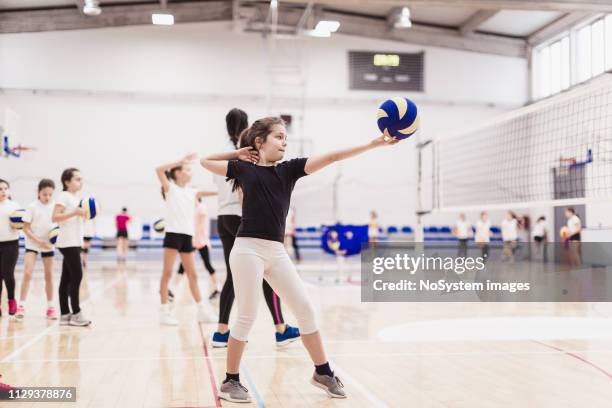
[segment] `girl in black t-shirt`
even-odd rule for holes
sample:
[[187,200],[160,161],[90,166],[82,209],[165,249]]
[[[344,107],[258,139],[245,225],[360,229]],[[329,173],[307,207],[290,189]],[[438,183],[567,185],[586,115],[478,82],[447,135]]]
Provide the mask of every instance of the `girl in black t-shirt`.
[[201,160],[202,166],[214,173],[231,179],[243,192],[243,214],[235,243],[230,255],[231,266],[238,313],[237,321],[231,329],[228,344],[226,378],[220,388],[220,397],[233,402],[250,402],[250,396],[239,380],[239,366],[247,338],[256,316],[259,303],[259,291],[264,278],[274,290],[290,307],[298,320],[303,343],[315,365],[315,371],[311,380],[312,384],[326,391],[329,396],[336,398],[346,398],[342,383],[330,368],[318,329],[314,308],[299,276],[284,247],[285,222],[293,189],[298,179],[315,172],[335,162],[349,158],[384,145],[398,142],[381,136],[366,144],[351,148],[309,158],[300,158],[282,162],[287,144],[287,135],[284,123],[280,118],[271,117],[257,120],[241,134],[240,149],[209,156]]

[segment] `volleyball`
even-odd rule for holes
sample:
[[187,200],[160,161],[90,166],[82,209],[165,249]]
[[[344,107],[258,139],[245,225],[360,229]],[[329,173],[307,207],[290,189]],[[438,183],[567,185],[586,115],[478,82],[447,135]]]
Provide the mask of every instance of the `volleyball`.
[[409,137],[417,131],[419,126],[419,118],[416,104],[407,98],[403,97],[396,97],[387,100],[379,107],[377,117],[377,123],[380,130],[385,136],[398,140],[402,140]]
[[56,242],[58,237],[59,231],[59,226],[55,226],[49,231],[48,238],[50,243],[54,245]]
[[164,219],[159,219],[153,223],[153,228],[156,232],[160,233],[164,232],[165,228],[165,223]]
[[18,230],[22,230],[24,225],[23,218],[25,214],[26,209],[19,209],[15,211],[10,215],[10,224],[12,228]]
[[566,226],[560,228],[559,234],[561,239],[568,239],[570,236],[570,231],[568,227]]
[[86,211],[86,219],[94,219],[98,214],[100,210],[100,207],[97,201],[92,197],[82,199],[78,207],[84,208]]

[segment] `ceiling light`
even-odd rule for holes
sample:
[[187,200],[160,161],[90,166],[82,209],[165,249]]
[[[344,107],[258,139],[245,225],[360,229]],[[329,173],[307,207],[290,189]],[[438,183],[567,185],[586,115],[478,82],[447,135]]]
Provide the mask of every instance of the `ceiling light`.
[[318,22],[315,28],[315,31],[322,32],[320,33],[326,32],[330,33],[337,32],[341,24],[337,21],[327,21],[323,20]]
[[100,15],[102,11],[99,5],[99,1],[97,0],[85,0],[84,3],[83,8],[82,10],[85,15],[90,16],[96,16]]
[[412,26],[410,9],[407,7],[400,7],[392,10],[389,15],[388,18],[389,23],[395,28],[402,29],[409,28]]
[[152,16],[152,23],[155,25],[173,25],[174,23],[174,17],[172,14],[166,13],[153,13]]

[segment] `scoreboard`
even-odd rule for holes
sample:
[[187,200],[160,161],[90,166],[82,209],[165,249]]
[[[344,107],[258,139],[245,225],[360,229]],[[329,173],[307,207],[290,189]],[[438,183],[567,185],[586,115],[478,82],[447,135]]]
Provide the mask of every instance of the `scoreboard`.
[[358,90],[364,90],[415,91],[420,92],[424,91],[424,52],[413,53],[349,51],[349,89]]

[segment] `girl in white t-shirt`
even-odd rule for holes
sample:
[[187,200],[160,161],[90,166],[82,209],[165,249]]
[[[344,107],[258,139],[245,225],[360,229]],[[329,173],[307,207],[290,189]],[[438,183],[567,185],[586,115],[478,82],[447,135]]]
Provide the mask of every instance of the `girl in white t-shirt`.
[[63,191],[59,193],[54,208],[52,222],[59,224],[59,232],[56,245],[63,256],[61,277],[59,286],[60,318],[60,325],[87,326],[91,324],[90,320],[86,319],[81,310],[79,297],[80,287],[83,276],[83,269],[81,259],[84,232],[83,223],[86,213],[85,209],[79,207],[80,200],[77,194],[82,188],[83,182],[80,171],[74,167],[64,170],[61,176]]
[[172,274],[172,269],[178,254],[185,270],[192,295],[197,304],[198,321],[211,323],[216,321],[216,317],[208,303],[202,301],[196,274],[193,241],[196,200],[209,194],[209,192],[199,192],[188,185],[192,178],[191,161],[195,160],[196,155],[187,155],[182,160],[157,167],[156,172],[161,185],[166,207],[165,226],[165,236],[163,244],[164,252],[163,270],[160,285],[161,306],[160,323],[166,325],[178,325],[178,322],[169,309],[168,284]]
[[57,318],[53,303],[53,284],[52,277],[54,254],[53,246],[49,241],[49,233],[54,226],[52,221],[54,205],[52,198],[55,190],[55,183],[49,179],[42,179],[38,185],[38,199],[29,205],[24,216],[24,228],[26,252],[24,258],[24,276],[21,284],[20,299],[16,317],[22,319],[25,315],[25,305],[32,275],[38,254],[40,254],[43,262],[45,281],[45,289],[47,300],[47,306],[46,317],[53,320]]
[[5,285],[8,293],[8,298],[9,316],[14,316],[17,310],[17,303],[15,299],[15,283],[14,272],[18,257],[19,251],[19,232],[11,227],[10,218],[11,214],[20,208],[18,203],[11,200],[9,193],[10,186],[7,181],[0,179],[0,292],[2,287],[2,281]]
[[565,210],[565,214],[567,219],[567,227],[569,230],[569,234],[568,241],[581,241],[581,232],[582,228],[580,219],[577,215],[573,207],[569,207]]
[[514,252],[517,244],[518,236],[518,221],[515,215],[512,211],[507,211],[505,219],[501,222],[502,238],[504,247],[503,252],[503,259],[508,261],[514,262]]
[[481,248],[481,256],[486,260],[489,255],[490,233],[491,224],[488,216],[487,212],[483,211],[480,215],[480,219],[477,221],[476,226],[475,241],[477,245]]

